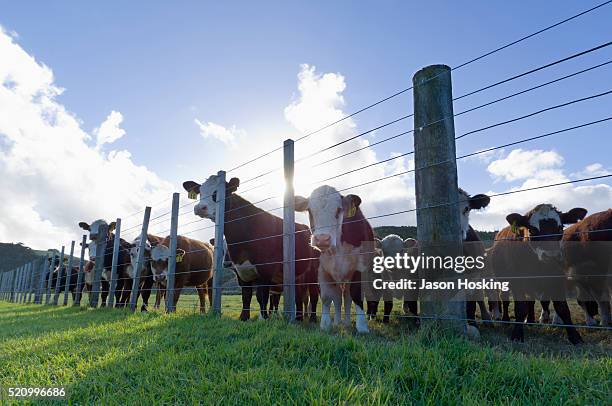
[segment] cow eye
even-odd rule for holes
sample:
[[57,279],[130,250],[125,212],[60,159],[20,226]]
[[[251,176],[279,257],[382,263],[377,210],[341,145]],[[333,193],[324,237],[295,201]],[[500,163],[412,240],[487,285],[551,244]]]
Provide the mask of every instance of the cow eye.
[[213,192],[212,197],[213,202],[217,202],[217,192],[215,192],[217,191]]
[[465,207],[463,211],[463,214],[467,214],[469,211],[470,210],[469,207]]

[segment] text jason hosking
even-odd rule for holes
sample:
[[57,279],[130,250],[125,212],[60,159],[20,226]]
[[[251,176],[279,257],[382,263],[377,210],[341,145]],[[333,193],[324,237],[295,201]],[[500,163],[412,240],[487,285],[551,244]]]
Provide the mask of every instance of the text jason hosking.
[[[460,256],[456,257],[448,256],[427,256],[423,254],[416,256],[405,254],[399,254],[388,257],[378,256],[373,259],[373,272],[377,274],[388,272],[387,276],[394,276],[408,273],[412,275],[418,274],[422,275],[427,271],[433,272],[437,270],[453,271],[459,274],[471,271],[482,271],[485,266],[485,258],[481,256]],[[494,290],[509,291],[509,281],[498,281],[491,278],[482,278],[478,279],[465,277],[461,278],[432,281],[425,278],[404,278],[392,279],[383,277],[372,280],[372,287],[377,290],[482,290]]]

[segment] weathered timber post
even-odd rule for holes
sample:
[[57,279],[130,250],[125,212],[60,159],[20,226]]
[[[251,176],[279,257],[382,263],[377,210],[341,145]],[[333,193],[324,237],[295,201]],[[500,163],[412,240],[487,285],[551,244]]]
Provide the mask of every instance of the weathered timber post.
[[284,314],[288,321],[295,321],[296,316],[295,253],[295,211],[294,207],[295,203],[294,184],[294,141],[290,139],[286,139],[283,144],[284,158],[284,168],[285,186],[283,214],[283,287],[284,301],[283,306]]
[[40,278],[37,290],[35,297],[35,304],[42,304],[42,298],[44,290],[47,273],[48,269],[49,253],[47,253],[45,258],[41,264],[40,269]]
[[22,266],[21,266],[16,269],[15,283],[15,293],[13,302],[18,303],[20,298],[21,286]]
[[29,287],[27,301],[28,304],[32,303],[33,299],[33,295],[35,299],[36,289],[37,291],[36,284],[36,277],[38,273],[37,271],[39,268],[38,263],[39,265],[40,259],[31,262],[31,269],[29,281]]
[[141,232],[140,237],[138,251],[138,256],[136,265],[136,269],[133,270],[134,275],[131,294],[130,299],[130,308],[132,312],[135,311],[136,306],[138,301],[140,280],[141,274],[145,259],[144,256],[145,247],[147,240],[148,227],[150,218],[151,207],[147,206],[145,210]]
[[26,269],[24,281],[24,293],[22,299],[22,303],[26,305],[28,298],[31,291],[31,284],[33,265],[33,261],[31,261],[27,264],[26,265]]
[[115,295],[117,283],[117,270],[119,254],[120,250],[122,249],[120,245],[121,229],[121,219],[117,217],[116,221],[115,232],[114,230],[115,235],[113,245],[113,250],[110,281],[108,304],[110,308],[114,307]]
[[45,300],[45,304],[49,304],[49,303],[51,299],[52,279],[55,262],[55,252],[52,252],[51,256],[51,260],[49,264],[48,274],[47,276],[46,285]]
[[70,255],[68,261],[68,266],[66,270],[66,279],[65,283],[64,292],[63,304],[65,307],[68,303],[68,299],[71,281],[72,275],[73,258],[74,252],[75,242],[73,239],[71,242]]
[[[92,244],[96,244],[96,252],[93,281],[92,282],[92,291],[90,297],[89,306],[93,308],[97,308],[100,297],[101,289],[101,282],[102,274],[104,271],[104,263],[109,232],[107,224],[101,224],[99,228],[98,236],[96,240],[89,243]],[[104,301],[101,306],[107,306]]]
[[226,171],[219,171],[217,175],[218,183],[216,192],[217,194],[217,202],[215,222],[214,268],[213,279],[213,312],[217,315],[221,316],[221,299],[222,295],[221,286],[221,277],[223,270],[224,259],[225,255],[224,244],[225,203],[226,195]]
[[58,303],[61,286],[61,279],[63,275],[64,265],[64,256],[65,246],[62,246],[61,251],[59,264],[54,289],[53,305],[57,305]]
[[[414,113],[415,184],[417,216],[417,236],[421,252],[428,256],[457,257],[462,255],[462,242],[459,210],[458,205],[458,189],[452,95],[451,70],[447,65],[432,65],[418,71],[413,77]],[[460,333],[466,330],[465,294],[456,290],[428,290],[421,299],[421,312],[426,322],[428,318],[451,319],[459,319],[446,321],[440,325],[449,326]],[[430,280],[447,280],[456,282],[458,274],[453,270],[429,269],[421,272],[420,276]]]
[[176,309],[174,305],[175,290],[176,266],[177,238],[178,228],[179,201],[180,195],[179,193],[173,193],[172,200],[170,234],[170,240],[168,264],[168,271],[166,283],[166,312],[174,312]]
[[14,269],[11,271],[10,286],[9,301],[12,302],[14,301],[15,294],[16,278],[16,269]]
[[81,297],[82,293],[82,287],[84,276],[84,259],[86,244],[87,235],[82,235],[81,249],[79,265],[79,269],[77,279],[76,291],[75,302],[72,304],[75,306],[80,306]]

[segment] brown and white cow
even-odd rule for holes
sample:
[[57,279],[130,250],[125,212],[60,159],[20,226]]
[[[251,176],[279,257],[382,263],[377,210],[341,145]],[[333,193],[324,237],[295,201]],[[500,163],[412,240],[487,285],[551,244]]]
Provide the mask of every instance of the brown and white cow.
[[341,307],[343,292],[345,300],[345,323],[350,323],[350,307],[349,296],[356,308],[356,331],[365,333],[369,331],[363,305],[362,284],[362,273],[368,273],[372,268],[372,260],[375,254],[375,242],[373,229],[360,210],[361,198],[356,195],[343,196],[331,186],[325,185],[314,189],[308,198],[295,196],[295,211],[308,211],[312,233],[312,246],[321,251],[318,272],[318,280],[321,292],[322,306],[321,329],[328,330],[331,326],[330,305],[334,303],[335,313],[334,325],[341,321]]
[[[209,285],[212,285],[213,269],[213,246],[207,242],[203,242],[182,236],[177,236],[177,259],[175,271],[175,280],[173,304],[175,309],[183,287],[196,287],[200,301],[200,312],[204,314],[205,310],[206,295],[212,302],[212,290],[209,296]],[[168,266],[168,262],[170,255],[170,237],[166,237],[160,242],[152,246],[151,254],[151,268],[154,280],[167,286]]]
[[612,324],[610,305],[612,274],[612,208],[589,216],[578,223],[569,227],[564,231],[561,244],[567,274],[577,286],[579,302],[584,310],[587,324],[594,325],[598,323],[593,317],[594,309],[589,309],[589,305],[596,302],[599,307],[599,311],[602,326],[608,326]]
[[[237,272],[239,284],[242,290],[242,305],[241,320],[248,320],[250,316],[250,306],[252,297],[253,285],[257,285],[256,294],[260,309],[260,318],[268,318],[267,309],[271,285],[282,286],[283,280],[283,220],[257,207],[236,193],[240,182],[238,178],[233,178],[225,184],[224,223],[224,232],[229,254]],[[217,206],[217,189],[219,182],[219,175],[211,175],[202,185],[192,181],[183,182],[183,187],[189,192],[199,193],[200,199],[193,212],[198,216],[215,221]],[[318,252],[309,246],[310,231],[306,225],[295,223],[295,266],[296,280],[300,279],[302,274],[313,271],[317,265]],[[296,320],[303,320],[303,296],[308,294],[315,307],[317,299],[313,290],[307,289],[307,285],[296,285]]]
[[[144,248],[145,248],[144,252],[142,268],[140,274],[140,284],[138,294],[142,296],[143,302],[141,307],[141,311],[147,311],[148,305],[148,301],[150,297],[154,282],[151,267],[151,252],[152,246],[160,243],[164,238],[150,234],[149,234],[148,233]],[[130,277],[134,279],[139,254],[140,236],[137,236],[130,245],[129,256],[130,254],[130,265],[127,270]],[[158,284],[156,297],[155,308],[159,308],[159,302],[164,294],[162,291],[163,287]]]
[[540,204],[525,214],[512,213],[505,218],[510,225],[497,233],[493,247],[489,251],[489,262],[495,275],[500,279],[509,278],[515,305],[515,323],[511,336],[512,340],[524,341],[523,325],[529,310],[529,299],[553,299],[554,308],[566,326],[569,341],[575,344],[582,342],[581,336],[572,325],[571,315],[565,297],[565,279],[563,275],[562,255],[560,242],[564,224],[573,224],[584,218],[587,212],[584,208],[575,208],[567,212],[561,212],[550,204]]

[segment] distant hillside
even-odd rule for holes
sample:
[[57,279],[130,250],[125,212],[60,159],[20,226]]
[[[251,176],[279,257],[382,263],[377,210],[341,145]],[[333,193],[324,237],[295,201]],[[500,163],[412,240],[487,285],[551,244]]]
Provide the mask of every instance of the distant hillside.
[[10,270],[41,257],[46,255],[46,251],[34,250],[20,243],[0,243],[0,271],[5,271]]
[[[399,236],[403,239],[410,238],[417,238],[417,230],[415,226],[381,226],[379,227],[375,227],[374,230],[377,237],[381,239],[390,234],[395,234]],[[497,231],[476,231],[482,241],[492,241],[494,238]]]

